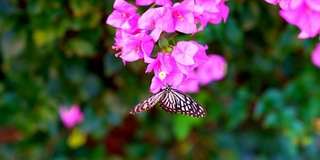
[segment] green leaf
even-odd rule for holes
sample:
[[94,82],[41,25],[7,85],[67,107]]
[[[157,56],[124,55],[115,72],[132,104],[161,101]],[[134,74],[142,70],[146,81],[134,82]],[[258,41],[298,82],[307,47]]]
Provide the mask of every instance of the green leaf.
[[276,114],[274,113],[270,113],[268,114],[267,114],[265,119],[264,120],[263,125],[266,127],[273,127],[278,125],[278,118]]
[[162,49],[166,48],[170,45],[169,44],[168,40],[164,37],[160,37],[159,41],[158,42],[159,47]]
[[96,52],[94,47],[93,44],[86,40],[78,38],[73,38],[68,41],[68,48],[67,52],[70,54],[74,54],[80,56],[92,56]]
[[284,97],[282,91],[281,91],[277,89],[268,89],[257,102],[255,109],[255,117],[257,118],[261,117],[264,114],[266,114],[271,111],[276,111],[284,107],[285,103],[284,102]]
[[175,136],[178,140],[182,140],[186,138],[189,134],[191,130],[195,125],[200,123],[202,121],[201,118],[187,117],[189,116],[181,115],[175,115],[174,119],[173,120],[173,132]]
[[9,32],[5,32],[5,33],[1,35],[1,51],[5,59],[9,59],[10,58],[18,55],[22,53],[24,50],[26,46],[26,35],[24,32],[10,31]]
[[123,66],[124,68],[124,66],[121,59],[116,57],[115,56],[115,55],[110,54],[106,54],[104,57],[103,61],[104,67],[104,73],[109,77],[114,74],[118,72]]
[[84,1],[72,0],[70,1],[69,2],[69,3],[71,7],[71,9],[73,13],[76,17],[81,17],[87,14],[92,10],[94,10],[94,8],[93,8],[95,4],[94,4],[90,1]]
[[239,46],[242,45],[243,41],[243,33],[240,29],[238,25],[237,25],[235,20],[231,17],[229,17],[227,22],[226,23],[226,36],[228,41]]

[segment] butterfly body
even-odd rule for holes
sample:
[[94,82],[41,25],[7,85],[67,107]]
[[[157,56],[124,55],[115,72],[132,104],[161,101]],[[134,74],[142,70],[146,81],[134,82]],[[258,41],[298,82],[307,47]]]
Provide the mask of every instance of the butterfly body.
[[166,85],[165,88],[162,89],[157,93],[151,96],[145,100],[134,107],[130,112],[130,114],[135,114],[147,111],[154,107],[159,101],[159,103],[160,107],[167,112],[177,114],[183,114],[188,116],[197,117],[202,117],[206,116],[206,112],[194,99],[187,95],[175,89],[172,89],[170,85]]

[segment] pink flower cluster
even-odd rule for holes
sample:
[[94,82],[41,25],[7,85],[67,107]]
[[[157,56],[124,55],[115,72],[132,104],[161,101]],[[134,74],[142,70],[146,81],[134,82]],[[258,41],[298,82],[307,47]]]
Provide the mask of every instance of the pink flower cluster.
[[[171,38],[165,37],[166,34],[172,34],[176,32],[193,35],[197,32],[202,31],[208,23],[216,24],[226,20],[230,9],[224,4],[225,0],[186,0],[172,4],[171,0],[136,0],[136,4],[143,6],[155,3],[147,11],[140,15],[137,11],[137,7],[122,0],[115,0],[114,6],[114,10],[109,16],[106,23],[116,28],[115,43],[112,48],[120,52],[115,55],[121,57],[124,63],[143,59],[148,65],[146,72],[155,72],[150,89],[151,92],[155,93],[164,85],[170,84],[173,88],[177,88],[185,92],[198,92],[198,84],[206,84],[213,80],[219,80],[225,75],[226,67],[226,62],[221,56],[207,56],[205,50],[209,47],[201,45],[194,41],[181,41],[173,45],[169,44]],[[157,41],[160,48],[160,51],[154,51],[154,46]],[[203,70],[209,71],[206,74]],[[209,68],[219,68],[217,69],[207,69]]]
[[[301,38],[300,39],[312,38],[319,34],[320,32],[320,0],[266,0],[266,2],[273,4],[279,4],[279,5],[282,10],[280,11],[280,15],[288,22],[297,26],[301,31],[297,38]],[[318,46],[313,52],[311,57],[312,61],[316,66],[320,67],[319,60],[320,62],[320,57],[315,55],[319,55],[319,47],[320,43],[319,42]]]
[[282,10],[280,11],[280,15],[288,22],[297,26],[301,31],[301,32],[298,36],[299,39],[311,38],[315,37],[320,31],[320,1],[318,0],[280,0],[282,1],[276,0],[265,0],[269,3],[274,4],[278,4],[278,2]]

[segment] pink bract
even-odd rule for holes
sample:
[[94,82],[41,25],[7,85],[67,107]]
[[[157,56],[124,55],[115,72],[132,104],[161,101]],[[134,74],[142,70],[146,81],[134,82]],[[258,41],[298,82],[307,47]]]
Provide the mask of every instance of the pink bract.
[[180,32],[188,34],[192,34],[196,32],[197,30],[196,21],[195,23],[194,16],[192,10],[186,6],[188,4],[182,3],[175,3],[171,9],[172,9],[172,15],[175,27],[175,30]]
[[264,0],[267,2],[274,5],[278,4],[279,1],[277,0]]
[[149,9],[143,14],[141,16],[138,21],[138,25],[140,29],[143,29],[149,31],[149,30],[153,30],[150,35],[151,35],[154,41],[157,41],[162,31],[164,31],[168,33],[174,32],[175,31],[171,13],[170,9],[166,7],[160,7],[156,8],[153,8]]
[[280,11],[280,15],[288,22],[297,26],[302,32],[302,34],[298,37],[301,38],[310,38],[314,37],[319,33],[320,29],[320,15],[319,13],[312,10],[305,4],[304,4],[299,7],[295,9],[289,10],[282,10]]
[[137,23],[140,16],[141,15],[137,14],[136,13],[137,8],[123,0],[116,0],[113,7],[114,7],[115,10],[108,16],[106,23],[114,27],[123,29],[128,30],[134,30],[136,27],[137,29]]
[[197,76],[195,72],[191,72],[186,80],[185,80],[176,88],[182,92],[184,92],[195,93],[199,91],[199,82]]
[[148,63],[149,62],[151,61],[150,55],[152,51],[154,46],[154,42],[151,37],[144,32],[140,32],[133,34],[131,34],[123,30],[118,29],[116,33],[115,44],[112,49],[120,50],[122,50],[115,55],[121,57],[124,63],[136,61],[136,60],[144,58],[144,61]]
[[264,0],[267,2],[271,4],[275,5],[279,3],[279,5],[281,8],[281,9],[285,10],[289,10],[294,9],[298,7],[302,4],[304,0]]
[[225,77],[227,66],[227,64],[223,57],[219,55],[209,55],[209,60],[205,63],[204,64],[199,66],[197,72],[197,77],[200,83],[200,84],[204,85],[209,83],[214,80],[220,80]]
[[[148,65],[146,72],[151,72],[153,69],[154,73],[154,76],[150,87],[150,91],[154,93],[158,92],[163,86],[168,85],[172,85],[172,87],[175,87],[179,85],[183,80],[185,76],[183,74],[178,68],[176,62],[173,57],[169,54],[158,53],[158,57],[152,62]],[[159,72],[163,72],[167,75],[166,76],[162,81],[159,77]]]
[[320,43],[318,43],[315,49],[312,51],[311,56],[311,60],[314,65],[320,68]]
[[313,10],[318,12],[320,15],[319,11],[320,13],[320,1],[318,0],[305,0],[306,3],[309,8]]
[[197,53],[198,49],[197,45],[194,44],[190,42],[185,41],[182,41],[178,42],[176,46],[175,46],[173,50],[172,55],[177,62],[183,65],[192,65],[196,62],[193,59],[194,55]]
[[81,111],[79,106],[78,105],[74,105],[69,108],[63,106],[59,108],[59,112],[61,119],[63,123],[67,128],[71,128],[75,125],[82,122],[84,118],[83,113]]
[[136,4],[140,6],[147,6],[153,4],[151,3],[155,3],[155,4],[164,6],[165,5],[170,5],[173,3],[169,0],[136,0]]

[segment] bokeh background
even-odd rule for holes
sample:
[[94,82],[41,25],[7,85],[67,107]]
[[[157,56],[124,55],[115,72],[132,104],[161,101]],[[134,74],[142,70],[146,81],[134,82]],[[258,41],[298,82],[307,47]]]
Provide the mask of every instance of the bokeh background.
[[[320,159],[320,69],[311,64],[310,53],[315,46],[317,39],[298,40],[297,36],[300,32],[297,27],[288,24],[278,15],[279,7],[271,5],[263,1],[239,0],[231,0],[225,3],[230,7],[230,13],[226,23],[215,25],[209,24],[204,31],[192,36],[178,36],[177,40],[181,39],[186,40],[192,39],[209,46],[208,55],[213,53],[223,55],[229,64],[225,79],[201,87],[200,93],[189,94],[207,109],[209,115],[204,118],[195,118],[167,113],[157,107],[146,113],[135,115],[128,115],[130,109],[150,95],[149,90],[152,74],[145,74],[146,65],[142,61],[127,63],[125,67],[120,58],[115,58],[112,48],[115,29],[105,24],[107,17],[112,11],[113,1],[105,0],[80,1],[76,0],[54,0],[50,1],[34,0],[1,0],[0,5],[0,65],[0,159],[51,159],[55,160],[78,159],[198,159],[242,159],[246,160],[259,159]],[[83,135],[78,140],[84,142],[75,147],[68,145],[68,141],[74,129],[67,128],[62,124],[59,114],[59,107],[76,105],[80,106],[85,119],[74,127]]]

